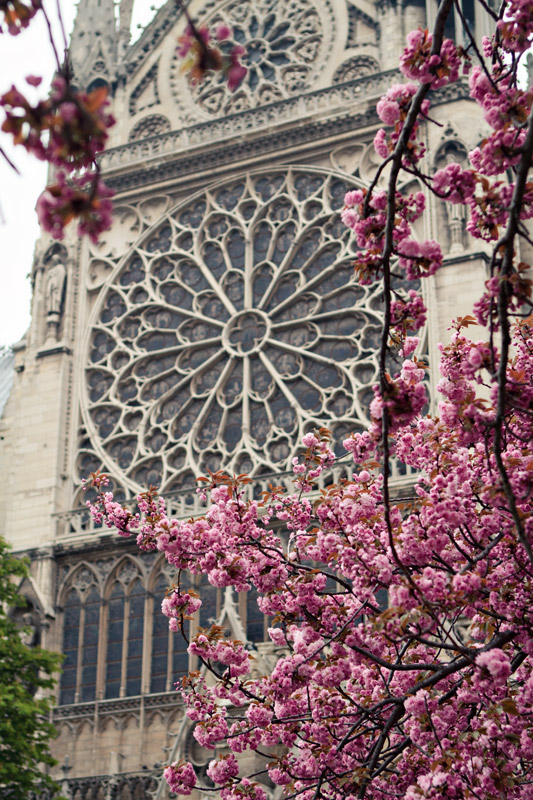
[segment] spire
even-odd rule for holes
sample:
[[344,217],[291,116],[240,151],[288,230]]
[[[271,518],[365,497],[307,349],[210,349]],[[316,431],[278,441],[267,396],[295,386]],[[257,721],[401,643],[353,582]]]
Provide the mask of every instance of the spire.
[[119,13],[118,51],[119,60],[122,57],[130,41],[130,34],[133,6],[133,0],[120,0]]
[[118,32],[114,9],[114,0],[80,0],[74,25],[70,46],[70,57],[76,80],[82,89],[86,89],[96,81],[109,83],[114,79],[117,61]]

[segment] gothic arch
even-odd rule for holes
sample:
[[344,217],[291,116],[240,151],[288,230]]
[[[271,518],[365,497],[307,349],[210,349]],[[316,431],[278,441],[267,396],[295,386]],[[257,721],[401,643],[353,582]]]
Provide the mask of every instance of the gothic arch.
[[74,566],[66,576],[59,591],[58,598],[60,607],[64,606],[66,596],[69,591],[75,589],[79,595],[81,600],[92,586],[101,589],[101,579],[91,562],[83,561]]
[[109,699],[142,694],[142,686],[144,627],[147,599],[145,573],[138,561],[127,555],[122,558],[110,574],[106,584],[106,610],[101,637],[105,654],[101,660],[101,666],[104,698]]
[[109,574],[105,582],[103,590],[103,596],[107,601],[114,585],[118,582],[123,586],[126,594],[128,593],[128,588],[136,579],[140,579],[144,587],[147,582],[147,578],[146,571],[140,560],[129,554],[125,554],[117,562]]
[[138,728],[140,723],[139,712],[131,712],[126,714],[120,718],[120,728],[122,731],[133,728]]
[[[468,215],[467,207],[460,204],[453,204],[437,199],[436,203],[437,209],[437,223],[443,234],[442,238],[445,254],[459,256],[464,252],[467,245],[466,226]],[[447,129],[445,133],[446,138],[437,150],[434,157],[434,165],[437,170],[452,162],[457,163],[464,169],[469,168],[468,150],[465,144],[455,135],[451,129]]]
[[92,755],[94,738],[93,733],[94,725],[93,720],[85,719],[76,726],[75,736],[73,750],[73,757],[74,763],[86,763],[90,760]]
[[47,248],[43,256],[42,260],[44,265],[48,264],[54,256],[58,256],[61,258],[67,260],[68,254],[66,247],[60,243],[55,242]]
[[366,55],[356,55],[350,57],[337,68],[332,79],[332,84],[338,84],[358,79],[377,73],[379,70],[379,63],[374,57]]
[[146,713],[146,724],[148,728],[149,728],[158,722],[162,725],[166,725],[167,721],[169,717],[168,712],[163,711],[160,709],[154,709]]
[[99,733],[104,733],[109,730],[112,725],[116,731],[120,728],[119,718],[111,714],[109,714],[104,716],[100,716],[98,724],[98,729]]
[[436,169],[441,167],[453,160],[466,165],[468,157],[468,149],[465,143],[458,138],[450,128],[445,132],[446,138],[440,145],[436,151],[434,157],[434,165]]
[[150,594],[154,592],[156,584],[162,575],[166,578],[168,578],[169,584],[167,585],[171,585],[171,573],[175,572],[175,568],[170,565],[165,557],[164,553],[160,553],[152,566],[147,583],[147,590]]

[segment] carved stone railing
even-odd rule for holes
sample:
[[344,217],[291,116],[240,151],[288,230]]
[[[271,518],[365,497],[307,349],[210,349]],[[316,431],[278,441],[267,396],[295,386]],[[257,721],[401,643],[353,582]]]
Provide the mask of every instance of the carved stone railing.
[[[55,514],[57,539],[69,543],[89,536],[98,536],[111,532],[104,524],[95,524],[87,508],[83,507]],[[167,514],[173,519],[188,519],[201,516],[207,511],[205,502],[194,488],[163,494],[166,504]],[[263,492],[267,492],[271,486],[279,486],[288,493],[293,492],[295,476],[292,472],[274,473],[252,478],[251,483],[242,486],[243,500],[261,499]],[[350,456],[348,460],[338,460],[334,467],[322,473],[316,483],[317,492],[343,479],[351,479],[353,464]],[[401,492],[403,488],[413,483],[413,471],[404,465],[399,466],[392,460],[391,465],[391,481],[392,489]],[[126,500],[122,505],[134,511],[138,502],[134,497]]]
[[[58,537],[69,537],[91,533],[98,534],[107,533],[108,529],[104,526],[95,524],[87,508],[81,508],[56,514]],[[206,510],[206,504],[194,488],[163,494],[168,515],[176,519],[187,519],[203,515]],[[243,496],[245,500],[262,498],[262,492],[268,491],[270,486],[280,486],[288,492],[294,491],[294,475],[292,471],[283,473],[273,473],[253,479],[251,483],[242,486]],[[335,465],[336,466],[321,476],[318,482],[319,489],[336,482],[343,478],[348,478],[351,471],[349,463]],[[130,498],[122,504],[133,511],[137,504],[136,498]]]
[[97,718],[102,719],[109,716],[123,715],[135,712],[140,712],[142,707],[145,711],[157,709],[173,709],[182,704],[180,697],[176,692],[168,692],[94,701],[87,703],[78,703],[55,706],[52,713],[54,723],[58,723],[64,720],[75,721],[91,718]]
[[61,781],[62,795],[69,800],[150,800],[157,786],[160,775],[160,770],[147,770],[141,772],[73,778]]
[[159,158],[192,148],[211,145],[215,142],[248,135],[286,123],[290,123],[323,114],[330,115],[335,108],[344,112],[358,100],[363,99],[366,107],[369,101],[385,92],[391,83],[401,78],[397,70],[391,70],[291,98],[204,122],[175,131],[109,149],[101,156],[101,168],[108,173],[120,168],[155,158]]

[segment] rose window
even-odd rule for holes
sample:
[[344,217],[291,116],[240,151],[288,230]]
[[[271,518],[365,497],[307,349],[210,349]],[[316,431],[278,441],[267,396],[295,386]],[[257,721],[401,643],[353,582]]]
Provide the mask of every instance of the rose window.
[[149,483],[171,490],[193,485],[196,476],[220,469],[257,475],[288,469],[304,432],[322,426],[332,428],[338,439],[365,423],[364,411],[377,375],[377,353],[380,329],[380,286],[360,287],[353,276],[354,239],[338,218],[347,186],[344,180],[329,172],[309,169],[273,170],[217,185],[178,206],[142,237],[123,260],[98,299],[88,337],[85,420],[91,445],[86,445],[79,472],[101,464],[132,491]]
[[[315,0],[288,0],[284,5],[274,0],[232,0],[213,15],[200,20],[214,30],[219,22],[227,23],[232,28],[234,42],[245,46],[247,54],[244,60],[249,72],[236,93],[228,91],[224,77],[219,74],[212,74],[192,89],[193,103],[211,115],[227,114],[272,102],[309,90],[324,65],[333,43],[334,22],[327,3],[319,3]],[[176,58],[173,67],[176,75],[179,70],[179,63]],[[326,13],[326,21],[321,17]]]

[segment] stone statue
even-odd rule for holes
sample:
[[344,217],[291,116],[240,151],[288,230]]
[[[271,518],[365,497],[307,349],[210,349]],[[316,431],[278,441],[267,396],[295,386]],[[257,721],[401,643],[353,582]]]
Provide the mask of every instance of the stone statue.
[[47,270],[45,288],[45,297],[47,316],[52,315],[60,315],[63,291],[66,277],[66,270],[59,255],[55,254],[52,258]]
[[22,615],[22,620],[24,628],[20,633],[21,642],[28,647],[34,647],[39,645],[39,627],[35,624],[33,615],[31,612],[27,612]]
[[57,341],[59,325],[62,311],[62,302],[63,294],[66,278],[66,269],[62,259],[57,253],[52,258],[46,270],[45,283],[45,296],[46,316],[48,329],[47,334],[47,340]]

